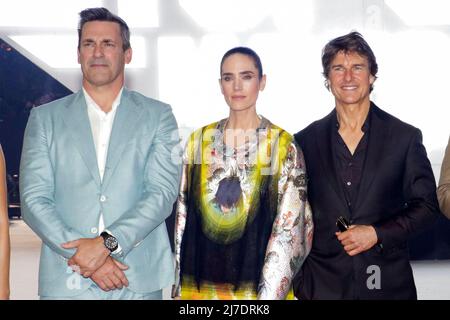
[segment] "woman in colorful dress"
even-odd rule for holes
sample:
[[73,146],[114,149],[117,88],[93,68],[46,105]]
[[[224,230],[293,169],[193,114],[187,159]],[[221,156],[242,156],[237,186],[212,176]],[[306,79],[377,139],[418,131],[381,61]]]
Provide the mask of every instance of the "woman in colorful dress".
[[229,107],[229,117],[199,129],[189,137],[183,157],[183,172],[177,204],[175,230],[176,280],[172,294],[176,299],[292,299],[291,281],[310,251],[312,239],[313,226],[311,210],[307,201],[307,180],[303,154],[291,135],[256,112],[256,104],[259,92],[264,90],[266,80],[259,56],[252,50],[245,47],[235,47],[224,54],[220,67],[220,88]]
[[10,291],[9,277],[10,257],[9,223],[7,207],[7,199],[6,176],[6,169],[4,157],[2,149],[0,144],[0,300],[4,300],[9,299]]

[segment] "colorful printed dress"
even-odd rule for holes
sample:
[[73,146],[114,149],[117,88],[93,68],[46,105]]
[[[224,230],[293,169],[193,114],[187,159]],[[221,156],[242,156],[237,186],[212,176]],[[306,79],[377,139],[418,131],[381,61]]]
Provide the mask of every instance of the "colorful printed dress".
[[227,118],[197,130],[189,137],[183,157],[183,172],[177,205],[175,229],[176,281],[172,295],[187,299],[285,299],[291,291],[291,282],[311,249],[313,228],[312,215],[307,199],[307,180],[303,155],[290,134],[261,117],[260,127],[238,148],[231,148],[224,143],[224,130]]

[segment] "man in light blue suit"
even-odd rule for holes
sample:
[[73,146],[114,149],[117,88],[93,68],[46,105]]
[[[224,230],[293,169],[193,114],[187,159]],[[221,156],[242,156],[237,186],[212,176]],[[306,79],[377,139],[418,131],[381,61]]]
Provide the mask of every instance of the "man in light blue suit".
[[80,12],[78,56],[83,75],[82,90],[69,96],[32,110],[25,133],[20,172],[21,201],[24,220],[43,241],[39,275],[39,294],[42,299],[162,299],[162,289],[173,284],[173,259],[164,219],[169,216],[177,194],[181,168],[171,156],[178,145],[177,125],[170,106],[124,88],[124,66],[131,61],[132,53],[129,29],[124,21],[104,8],[92,8]]

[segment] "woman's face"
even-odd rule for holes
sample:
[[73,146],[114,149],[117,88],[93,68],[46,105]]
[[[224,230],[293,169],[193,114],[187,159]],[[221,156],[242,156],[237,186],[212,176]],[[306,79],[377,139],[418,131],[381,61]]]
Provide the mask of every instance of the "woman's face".
[[236,53],[227,57],[223,63],[221,73],[221,79],[219,79],[222,95],[223,93],[226,103],[228,104],[232,111],[241,111],[256,107],[256,103],[259,92],[264,89],[266,79],[265,74],[260,80],[259,76],[259,72],[252,57],[240,53]]

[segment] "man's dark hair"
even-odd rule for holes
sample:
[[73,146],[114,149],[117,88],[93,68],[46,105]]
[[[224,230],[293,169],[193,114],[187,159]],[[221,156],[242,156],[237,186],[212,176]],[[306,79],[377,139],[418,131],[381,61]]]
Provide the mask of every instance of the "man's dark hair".
[[130,33],[129,28],[125,21],[116,15],[115,15],[105,8],[101,7],[102,8],[89,8],[84,10],[79,13],[80,17],[78,29],[78,36],[79,40],[78,44],[78,48],[80,48],[81,37],[82,33],[82,29],[85,23],[92,21],[106,21],[118,23],[120,27],[122,41],[123,43],[123,50],[125,51],[131,47],[130,42]]
[[230,56],[234,54],[242,54],[248,56],[252,59],[253,59],[255,67],[258,69],[259,76],[258,74],[259,79],[261,79],[263,75],[263,71],[262,64],[260,58],[257,53],[253,50],[247,47],[236,47],[227,51],[223,56],[220,65],[220,74],[222,74],[222,67],[225,60]]
[[[378,71],[378,67],[375,56],[372,50],[368,44],[364,39],[360,33],[355,31],[340,37],[334,39],[328,42],[324,48],[322,54],[322,58],[323,74],[326,79],[328,79],[332,61],[338,53],[342,52],[346,53],[353,52],[367,58],[369,70],[371,75],[377,78],[376,75]],[[370,91],[374,90],[373,89],[373,85],[370,86]],[[328,87],[326,83],[327,89]]]

